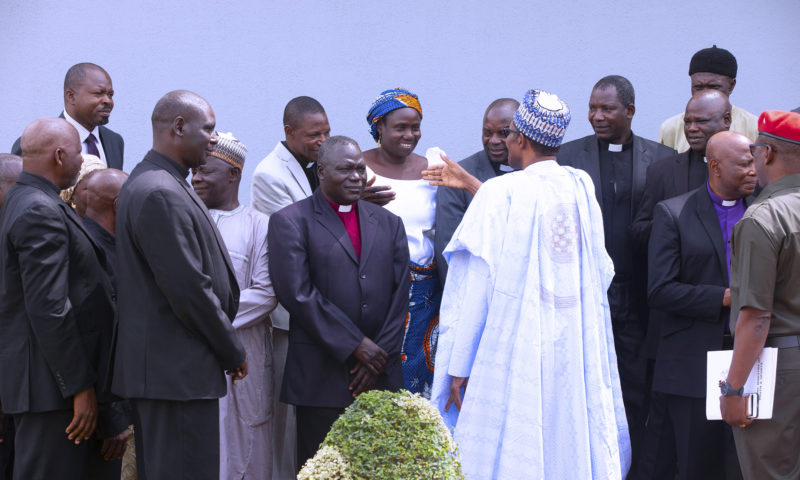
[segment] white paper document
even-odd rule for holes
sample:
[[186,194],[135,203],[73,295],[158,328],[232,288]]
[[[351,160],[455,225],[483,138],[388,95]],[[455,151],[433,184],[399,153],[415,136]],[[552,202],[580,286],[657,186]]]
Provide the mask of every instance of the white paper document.
[[[764,348],[761,354],[754,365],[744,386],[744,395],[757,394],[757,413],[753,418],[764,419],[772,418],[775,391],[778,348]],[[707,377],[706,400],[706,415],[708,420],[722,420],[719,400],[720,394],[719,382],[727,378],[733,352],[729,351],[707,351]]]

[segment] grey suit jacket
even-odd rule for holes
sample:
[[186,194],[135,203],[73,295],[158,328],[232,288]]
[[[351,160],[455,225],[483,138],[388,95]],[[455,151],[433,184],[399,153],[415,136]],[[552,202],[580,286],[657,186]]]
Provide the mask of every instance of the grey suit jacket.
[[173,400],[212,399],[226,394],[224,371],[237,368],[245,360],[245,352],[232,326],[238,307],[239,290],[225,245],[205,206],[185,180],[188,170],[152,149],[133,171],[120,192],[116,224],[117,268],[119,324],[112,390],[123,397]]
[[[100,403],[110,400],[107,387],[114,315],[112,288],[103,252],[93,241],[72,209],[60,199],[58,187],[42,177],[24,171],[8,195],[0,215],[0,270],[2,274],[2,294],[0,302],[0,397],[5,413],[43,412],[72,408],[72,396],[94,385]],[[120,433],[126,424],[112,434]]]
[[706,351],[722,349],[724,327],[731,310],[721,305],[724,293],[729,284],[725,250],[722,233],[714,206],[705,185],[688,193],[662,201],[656,205],[649,245],[649,302],[651,309],[651,330],[647,336],[658,335],[653,389],[661,392],[698,398],[705,397],[706,365]]
[[357,203],[362,250],[359,260],[342,222],[318,189],[312,196],[284,208],[270,217],[268,233],[270,273],[278,299],[291,314],[288,352],[281,396],[282,402],[304,406],[344,408],[354,401],[348,387],[352,377],[349,372],[357,362],[352,354],[365,335],[389,354],[389,361],[374,388],[394,390],[402,387],[400,353],[409,303],[409,252],[402,220],[382,207],[363,201]]
[[[437,192],[435,223],[434,249],[440,281],[444,285],[447,272],[447,264],[442,254],[463,217],[474,196],[465,190],[443,187],[438,187]],[[466,171],[482,182],[495,177],[496,173],[485,151],[481,150],[458,162]]]
[[[602,205],[602,186],[600,170],[598,142],[594,134],[563,144],[558,153],[558,164],[585,170],[590,176],[595,186],[595,192],[598,202]],[[656,142],[633,135],[633,157],[631,219],[633,219],[636,207],[640,202],[645,189],[647,169],[649,165],[662,158],[675,154],[674,150]]]
[[[106,158],[108,167],[120,170],[123,170],[124,156],[124,140],[119,134],[104,126],[99,126],[98,129],[99,140],[102,145]],[[21,156],[22,155],[21,146],[21,137],[16,139],[10,153]],[[64,118],[63,113],[59,115],[59,118]]]
[[[301,166],[282,142],[278,142],[273,151],[264,158],[257,166],[254,172],[251,195],[253,208],[258,211],[268,216],[293,203],[308,197],[312,194],[311,188]],[[281,304],[270,314],[273,327],[283,330],[289,330],[289,314]]]

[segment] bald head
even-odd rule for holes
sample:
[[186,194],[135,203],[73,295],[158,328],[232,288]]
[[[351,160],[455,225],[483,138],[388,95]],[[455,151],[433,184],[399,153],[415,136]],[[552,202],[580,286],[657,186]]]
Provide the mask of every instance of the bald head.
[[152,125],[154,130],[169,127],[177,117],[191,118],[197,115],[210,106],[204,98],[188,90],[176,90],[165,94],[157,103],[152,113],[151,118]]
[[2,208],[6,196],[11,187],[13,186],[22,170],[22,158],[16,155],[10,154],[0,154],[0,208]]
[[517,100],[510,98],[499,98],[490,103],[485,112],[484,118],[490,114],[493,110],[510,111],[512,115],[517,110],[519,106],[519,102]]
[[684,133],[691,149],[699,154],[705,154],[707,142],[716,133],[729,130],[731,122],[731,105],[726,94],[716,90],[704,90],[694,95],[687,104],[684,119]]
[[90,218],[95,221],[112,234],[114,234],[114,227],[116,212],[117,199],[121,189],[128,177],[128,174],[119,170],[108,168],[94,171],[82,180],[86,182],[87,192],[87,198],[85,216]]
[[754,192],[757,182],[756,172],[753,157],[750,151],[750,139],[740,133],[728,131],[723,131],[715,134],[708,140],[706,150],[709,173],[709,186],[714,193],[726,200],[734,200],[748,196]]
[[189,169],[195,168],[203,163],[207,153],[213,151],[213,146],[217,141],[217,136],[215,130],[215,118],[213,110],[206,100],[195,93],[185,90],[178,90],[167,93],[157,103],[153,111],[151,119],[153,130],[153,149]]
[[74,185],[82,163],[80,138],[76,129],[65,120],[60,118],[43,118],[32,121],[24,130],[21,139],[21,146],[23,161],[23,170],[43,177],[49,180],[61,189],[67,188]]

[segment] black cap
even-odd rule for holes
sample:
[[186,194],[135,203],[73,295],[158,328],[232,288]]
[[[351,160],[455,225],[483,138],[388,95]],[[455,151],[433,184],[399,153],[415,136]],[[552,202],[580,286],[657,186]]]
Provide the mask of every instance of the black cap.
[[705,72],[723,75],[732,78],[736,78],[738,66],[735,57],[727,50],[719,48],[715,45],[710,48],[703,49],[694,54],[690,62],[689,75],[700,72]]

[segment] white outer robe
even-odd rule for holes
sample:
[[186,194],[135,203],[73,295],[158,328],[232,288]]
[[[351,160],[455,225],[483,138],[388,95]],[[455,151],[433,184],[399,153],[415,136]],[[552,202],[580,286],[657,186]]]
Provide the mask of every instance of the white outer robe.
[[[583,171],[560,166],[554,161],[541,161],[523,170],[492,179],[482,185],[444,252],[449,268],[440,317],[440,332],[432,400],[452,427],[467,479],[622,479],[630,466],[630,444],[619,381],[606,292],[613,276],[613,265],[604,248],[603,222],[590,177]],[[452,405],[449,412],[444,412],[452,376],[470,377],[460,415]]]
[[209,210],[228,249],[240,290],[239,308],[233,325],[247,353],[248,375],[234,385],[227,375],[228,394],[219,400],[220,420],[220,480],[245,479],[271,480],[273,471],[272,461],[273,363],[270,312],[275,309],[277,302],[269,275],[267,241],[268,217],[242,204],[232,211]]

